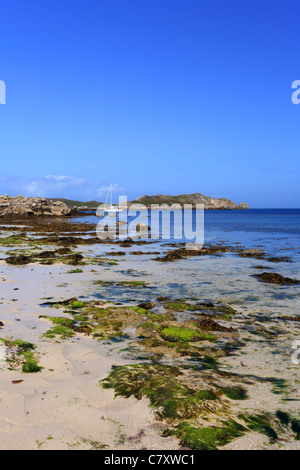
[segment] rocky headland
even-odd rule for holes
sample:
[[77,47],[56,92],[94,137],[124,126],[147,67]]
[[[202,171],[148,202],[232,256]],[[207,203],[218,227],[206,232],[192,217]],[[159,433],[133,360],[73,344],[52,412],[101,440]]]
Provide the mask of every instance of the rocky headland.
[[191,194],[183,194],[175,196],[167,195],[160,194],[151,196],[146,195],[139,197],[135,200],[130,202],[133,204],[142,204],[148,207],[154,204],[169,204],[167,205],[178,204],[182,205],[185,204],[203,204],[205,210],[242,210],[249,209],[249,205],[245,203],[236,204],[229,199],[225,198],[214,198],[209,196],[205,196],[199,193],[195,193]]
[[36,216],[66,216],[71,213],[71,209],[63,202],[59,201],[55,201],[49,200],[45,198],[34,197],[26,198],[22,196],[14,197],[10,197],[7,195],[3,196],[0,196],[0,217],[13,217]]

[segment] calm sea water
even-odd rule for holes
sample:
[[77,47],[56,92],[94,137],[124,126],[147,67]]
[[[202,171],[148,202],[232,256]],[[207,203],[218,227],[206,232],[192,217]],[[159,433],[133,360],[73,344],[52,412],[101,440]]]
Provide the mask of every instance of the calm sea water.
[[289,234],[289,235],[293,234],[300,235],[300,209],[249,209],[251,210],[237,211],[205,211],[205,226],[207,231],[230,231],[247,232]]
[[[259,241],[275,245],[284,240],[286,245],[299,251],[300,245],[300,209],[249,209],[251,210],[233,211],[224,211],[220,210],[204,212],[204,234],[205,242],[214,242],[220,240],[230,243],[239,243],[249,245],[255,244]],[[100,219],[95,216],[89,216],[73,220],[79,222],[85,221],[98,223]],[[149,214],[141,212],[141,221],[145,223],[149,223]],[[171,232],[173,234],[174,220],[171,216],[170,225]],[[195,211],[193,211],[192,217],[195,224]],[[134,219],[129,217],[129,221]]]
[[290,251],[290,254],[299,258],[300,250],[300,209],[251,209],[243,211],[209,211],[205,212],[205,240],[213,242],[219,240],[230,243],[240,243],[243,245],[251,247],[264,246],[272,254],[279,254],[278,251]]
[[[223,210],[205,211],[205,229],[209,231],[223,231],[256,232],[275,233],[296,234],[300,235],[300,208],[298,209],[265,209],[233,210],[227,211]],[[100,219],[95,216],[89,216],[73,219],[77,222],[90,221],[98,222]]]

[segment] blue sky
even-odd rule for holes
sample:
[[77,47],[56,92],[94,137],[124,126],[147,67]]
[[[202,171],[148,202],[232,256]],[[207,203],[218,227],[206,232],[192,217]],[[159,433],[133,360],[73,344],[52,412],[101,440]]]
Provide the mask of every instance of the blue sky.
[[12,0],[8,2],[1,1],[0,58],[0,79],[6,82],[6,105],[0,105],[0,193],[103,200],[109,183],[114,184],[114,195],[125,194],[131,199],[143,194],[174,194],[198,192],[215,197],[228,197],[236,202],[246,201],[253,207],[300,207],[300,105],[291,104],[292,82],[300,79],[299,55],[300,45],[299,25],[300,5],[299,1],[237,0],[44,0]]

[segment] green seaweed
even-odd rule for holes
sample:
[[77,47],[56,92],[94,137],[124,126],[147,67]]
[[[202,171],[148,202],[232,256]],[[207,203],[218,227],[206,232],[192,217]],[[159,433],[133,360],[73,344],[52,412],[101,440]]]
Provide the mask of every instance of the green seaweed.
[[285,412],[278,410],[276,412],[276,416],[279,420],[282,425],[287,426],[288,426],[290,422],[290,418],[288,414]]
[[23,353],[22,353],[24,357],[25,361],[22,366],[22,372],[27,373],[35,373],[39,372],[44,368],[40,366],[39,366],[37,361],[32,352],[25,351],[27,352]]
[[186,446],[194,450],[216,450],[218,446],[222,446],[230,442],[234,439],[241,436],[246,432],[246,428],[232,419],[230,419],[221,423],[221,426],[201,427],[197,427],[185,422],[180,424],[173,433],[180,441],[181,445]]
[[73,313],[74,320],[77,322],[87,322],[89,320],[88,316],[86,316],[79,314]]
[[288,386],[289,388],[287,381],[284,379],[273,377],[269,377],[264,379],[266,382],[270,382],[272,385],[272,393],[277,395],[280,394],[286,394],[287,392]]
[[64,317],[57,317],[46,316],[42,317],[50,321],[54,324],[57,325],[59,325],[70,328],[76,324],[76,321],[72,319]]
[[134,364],[126,366],[113,366],[112,370],[108,376],[99,383],[104,388],[113,388],[116,396],[122,396],[126,398],[133,396],[137,399],[144,397],[148,398],[150,403],[150,407],[154,408],[156,417],[171,422],[175,420],[189,419],[196,418],[209,409],[209,407],[206,402],[210,402],[216,398],[215,394],[207,390],[196,390],[182,383],[178,380],[182,374],[178,368],[159,364]]
[[30,240],[27,236],[17,235],[11,235],[13,236],[5,237],[0,237],[0,246],[4,246],[11,247],[9,246],[21,245],[19,246],[26,244]]
[[95,284],[103,286],[109,286],[115,284],[113,281],[106,281],[102,280],[98,280],[94,282]]
[[116,284],[117,286],[132,287],[147,287],[147,284],[143,281],[121,281]]
[[21,340],[9,340],[2,338],[0,340],[9,348],[13,350],[16,349],[15,354],[12,358],[8,358],[6,362],[15,366],[18,366],[19,361],[18,357],[23,359],[22,364],[22,372],[27,373],[34,373],[39,372],[44,368],[38,365],[38,361],[35,356],[33,351],[36,349],[36,346],[32,343]]
[[10,341],[10,340],[1,339],[6,345],[11,346],[16,346],[22,350],[32,350],[36,348],[36,346],[32,343],[21,340],[14,340]]
[[296,440],[300,440],[300,420],[294,418],[291,422],[291,427],[292,431],[296,434]]
[[174,342],[178,341],[189,342],[204,340],[215,341],[215,336],[208,334],[204,334],[196,330],[189,328],[184,328],[169,326],[161,330],[161,336],[168,341]]
[[84,306],[84,303],[82,301],[74,300],[72,304],[72,308],[76,309],[81,308],[85,307]]
[[148,316],[148,320],[150,320],[154,323],[164,323],[166,322],[175,320],[174,315],[171,313],[159,314],[155,314],[153,313]]
[[62,340],[63,339],[66,339],[71,337],[75,335],[74,331],[68,327],[62,325],[58,325],[46,331],[43,335],[44,337],[49,338],[55,338],[56,336],[60,336]]
[[248,398],[246,390],[244,388],[235,386],[231,386],[227,387],[224,387],[220,388],[225,395],[226,396],[231,399],[234,400],[244,400]]
[[242,419],[250,430],[266,435],[270,440],[271,442],[275,442],[278,438],[278,434],[272,425],[272,420],[270,415],[266,413],[260,413],[262,414],[250,415],[246,415],[240,414],[238,415],[239,419]]
[[141,315],[148,315],[148,310],[144,308],[138,307],[127,307]]
[[172,301],[168,301],[163,304],[164,308],[168,310],[180,311],[184,311],[189,309],[191,310],[192,308],[193,307],[183,300],[177,300]]

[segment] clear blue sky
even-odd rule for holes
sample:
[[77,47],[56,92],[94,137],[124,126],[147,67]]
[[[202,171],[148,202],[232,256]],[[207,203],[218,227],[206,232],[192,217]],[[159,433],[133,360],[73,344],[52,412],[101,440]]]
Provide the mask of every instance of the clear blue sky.
[[299,1],[251,0],[12,0],[8,2],[1,1],[0,56],[0,77],[7,85],[7,104],[0,106],[0,193],[105,200],[107,184],[113,183],[115,196],[120,193],[132,198],[144,194],[174,194],[198,192],[217,197],[228,197],[236,202],[246,201],[253,207],[300,207],[300,107],[291,103],[291,83],[300,78]]

